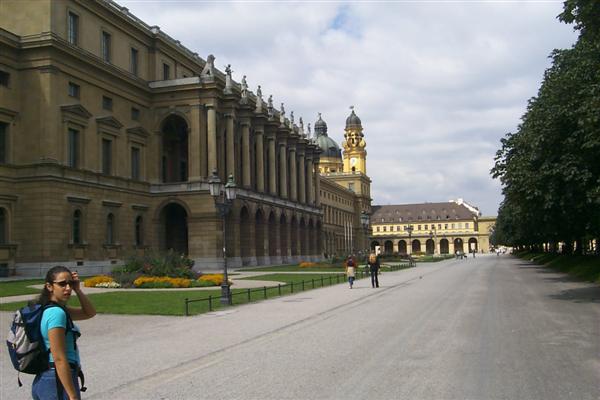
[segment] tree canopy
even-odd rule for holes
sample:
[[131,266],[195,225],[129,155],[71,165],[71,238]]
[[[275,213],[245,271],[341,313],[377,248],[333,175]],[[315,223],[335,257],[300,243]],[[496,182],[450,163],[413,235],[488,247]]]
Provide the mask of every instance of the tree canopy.
[[503,186],[504,199],[499,209],[495,240],[501,243],[514,246],[540,246],[544,244],[564,243],[567,251],[577,242],[576,249],[581,251],[588,239],[597,238],[600,231],[600,59],[600,2],[586,0],[567,0],[564,4],[564,11],[558,16],[561,21],[573,24],[580,34],[576,43],[571,49],[555,50],[551,54],[552,66],[546,71],[537,96],[530,99],[526,111],[516,132],[507,134],[501,141],[501,147],[496,154],[492,175],[500,180]]

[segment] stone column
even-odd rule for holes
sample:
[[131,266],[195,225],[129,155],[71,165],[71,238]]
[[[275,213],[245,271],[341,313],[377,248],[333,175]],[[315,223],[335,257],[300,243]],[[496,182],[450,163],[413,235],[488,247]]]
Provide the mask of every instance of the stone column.
[[207,105],[207,128],[208,132],[207,139],[208,165],[208,174],[211,175],[213,171],[217,169],[217,143],[216,120],[216,111],[214,105],[210,104],[211,105]]
[[256,176],[257,190],[260,194],[265,192],[265,182],[264,159],[264,134],[262,126],[256,128],[255,132],[256,154]]
[[189,144],[190,142],[189,151],[188,181],[197,181],[201,179],[200,154],[201,149],[200,140],[200,108],[197,106],[192,106],[190,114]]
[[275,136],[269,136],[268,139],[268,152],[269,174],[269,191],[272,196],[277,196],[276,170]]
[[252,184],[251,181],[251,173],[252,169],[250,155],[250,122],[246,120],[242,122],[242,183],[243,187],[250,188]]
[[312,155],[307,155],[306,158],[305,168],[307,169],[307,174],[306,179],[308,187],[306,188],[307,204],[312,206],[314,202],[314,176],[313,172],[314,168],[313,164]]
[[298,199],[300,203],[306,203],[306,182],[305,171],[306,167],[305,166],[306,162],[305,161],[305,157],[304,153],[298,153],[299,174],[298,179],[299,183],[299,187],[298,192],[299,197]]
[[235,143],[234,120],[234,114],[232,113],[225,114],[226,122],[226,178],[230,175],[234,175],[234,179],[237,180],[237,177],[235,177]]
[[297,196],[297,184],[296,151],[295,147],[291,147],[289,151],[290,181],[290,200],[296,202],[298,197]]
[[314,161],[315,179],[314,178],[315,184],[315,205],[316,207],[320,207],[321,203],[320,202],[320,175],[318,171],[318,167],[319,159],[315,159]]
[[288,199],[287,186],[287,158],[286,141],[282,140],[279,144],[279,155],[280,153],[279,162],[280,168],[279,172],[280,182],[280,197],[284,199]]

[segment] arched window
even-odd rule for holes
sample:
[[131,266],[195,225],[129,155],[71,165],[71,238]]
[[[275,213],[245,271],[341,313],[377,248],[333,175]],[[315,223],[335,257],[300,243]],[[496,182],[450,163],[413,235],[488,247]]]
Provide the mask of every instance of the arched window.
[[143,218],[140,216],[138,216],[135,221],[135,242],[136,246],[142,246],[143,244]]
[[106,244],[110,244],[108,245],[114,244],[114,216],[111,212],[107,217],[106,228]]
[[7,214],[4,208],[0,208],[0,244],[6,244],[8,241],[8,235],[7,233],[8,229]]
[[79,210],[75,210],[73,214],[72,225],[72,243],[77,245],[82,243],[81,233],[82,223],[82,218],[81,211]]

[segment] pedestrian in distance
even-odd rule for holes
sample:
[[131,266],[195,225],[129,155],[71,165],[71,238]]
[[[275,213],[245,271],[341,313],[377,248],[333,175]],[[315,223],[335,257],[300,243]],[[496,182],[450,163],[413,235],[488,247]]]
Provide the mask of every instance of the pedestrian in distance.
[[348,256],[348,257],[345,264],[345,268],[346,276],[347,276],[350,289],[352,289],[355,278],[356,269],[356,265],[354,260],[352,256]]
[[372,288],[380,287],[379,286],[378,275],[379,275],[380,265],[378,258],[373,252],[369,256],[368,265],[370,273],[371,279]]
[[[47,271],[44,287],[36,302],[45,308],[41,318],[40,329],[45,347],[48,351],[49,363],[49,369],[36,375],[32,385],[32,399],[37,400],[59,399],[64,400],[80,400],[80,392],[85,390],[78,348],[76,343],[81,331],[72,321],[89,319],[96,315],[96,311],[89,299],[82,290],[77,272],[72,272],[64,266],[56,266]],[[66,305],[74,291],[82,307],[70,307]],[[82,379],[82,387],[79,386],[78,378]]]

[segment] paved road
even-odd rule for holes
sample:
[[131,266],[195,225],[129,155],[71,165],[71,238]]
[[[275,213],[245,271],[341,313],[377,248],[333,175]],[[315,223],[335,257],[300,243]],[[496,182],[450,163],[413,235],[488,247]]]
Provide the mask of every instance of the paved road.
[[[371,289],[363,279],[352,290],[340,285],[194,317],[135,317],[102,315],[80,324],[84,333],[80,342],[89,384],[85,399],[511,399],[600,399],[600,287],[574,282],[563,276],[509,257],[492,255],[465,260],[452,260],[382,275],[381,289]],[[28,399],[28,375],[24,388],[18,389],[3,348],[1,361],[1,399]],[[9,318],[7,313],[2,313],[1,330],[6,332]]]

